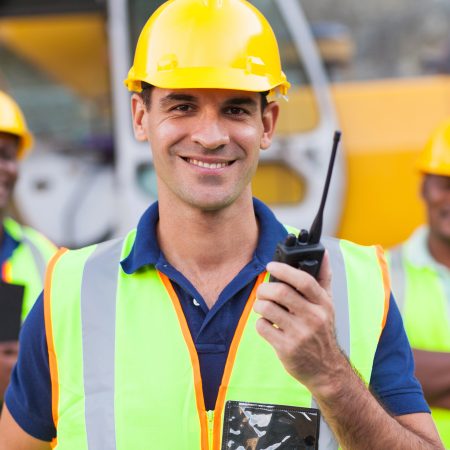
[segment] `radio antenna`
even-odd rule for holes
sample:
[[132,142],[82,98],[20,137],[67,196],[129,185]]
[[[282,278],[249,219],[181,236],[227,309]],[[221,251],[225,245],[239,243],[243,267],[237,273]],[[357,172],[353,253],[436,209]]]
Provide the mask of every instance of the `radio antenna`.
[[318,211],[309,231],[309,235],[308,244],[315,244],[319,243],[321,236],[322,230],[323,214],[333,170],[334,162],[337,150],[341,135],[341,131],[335,131],[333,139],[333,145],[329,163],[328,169],[321,201]]

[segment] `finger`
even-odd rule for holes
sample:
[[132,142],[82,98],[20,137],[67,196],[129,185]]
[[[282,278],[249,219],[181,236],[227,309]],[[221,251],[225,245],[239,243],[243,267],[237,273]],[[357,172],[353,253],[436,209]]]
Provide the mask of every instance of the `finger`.
[[310,304],[301,294],[291,286],[283,282],[271,282],[269,283],[264,283],[259,286],[256,295],[257,299],[274,302],[292,314],[299,315],[303,314],[304,308],[305,305]]
[[264,318],[271,323],[275,325],[280,329],[283,330],[288,326],[291,320],[291,316],[289,312],[278,304],[272,301],[258,299],[255,302],[253,309],[256,313],[261,315]]
[[277,350],[282,343],[283,339],[282,334],[283,332],[279,329],[273,326],[273,324],[264,318],[262,317],[257,320],[256,325],[256,329],[258,333],[262,337],[271,345]]
[[309,301],[313,303],[320,304],[324,302],[324,290],[314,277],[303,271],[283,263],[275,262],[270,262],[267,266],[267,270],[276,278],[292,287],[301,294]]
[[326,250],[323,258],[320,270],[318,276],[317,280],[321,287],[327,291],[330,296],[332,290],[331,286],[332,278],[332,274],[329,254],[327,250]]

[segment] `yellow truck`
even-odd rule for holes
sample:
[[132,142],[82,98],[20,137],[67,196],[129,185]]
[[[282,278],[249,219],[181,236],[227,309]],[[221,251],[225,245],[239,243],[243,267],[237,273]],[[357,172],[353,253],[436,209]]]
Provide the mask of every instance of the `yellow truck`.
[[[36,149],[24,163],[15,198],[17,210],[23,220],[43,231],[57,243],[75,247],[123,233],[135,225],[140,213],[156,196],[151,153],[147,147],[136,142],[132,134],[129,110],[129,94],[122,84],[132,60],[131,52],[142,24],[162,0],[53,1],[37,2],[18,0],[0,7],[0,87],[9,91],[19,100],[36,135]],[[254,182],[255,195],[269,203],[283,222],[308,229],[317,210],[324,181],[334,129],[342,129],[343,143],[339,151],[325,214],[324,232],[364,243],[379,243],[390,246],[404,239],[425,218],[418,192],[419,178],[414,166],[415,159],[434,126],[450,113],[450,76],[440,75],[411,78],[329,83],[320,54],[299,0],[251,0],[268,17],[278,37],[284,68],[293,86],[287,103],[281,98],[282,110],[277,137],[271,149],[261,153],[261,164]]]

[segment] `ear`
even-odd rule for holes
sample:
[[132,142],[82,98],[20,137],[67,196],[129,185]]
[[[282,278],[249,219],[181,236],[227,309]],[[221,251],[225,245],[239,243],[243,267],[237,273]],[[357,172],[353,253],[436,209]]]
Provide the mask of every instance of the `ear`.
[[144,119],[147,113],[146,107],[140,95],[133,93],[131,100],[131,106],[133,123],[134,137],[139,141],[147,141],[147,135],[145,131],[145,126]]
[[263,134],[261,138],[260,148],[264,150],[268,148],[272,144],[272,139],[279,114],[279,105],[276,101],[272,101],[267,105],[262,113],[262,119],[264,130]]

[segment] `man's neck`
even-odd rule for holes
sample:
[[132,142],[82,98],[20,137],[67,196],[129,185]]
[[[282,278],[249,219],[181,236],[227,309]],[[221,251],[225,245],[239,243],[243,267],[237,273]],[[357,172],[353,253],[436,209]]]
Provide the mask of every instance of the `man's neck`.
[[[211,266],[225,264],[229,260],[235,260],[243,255],[251,258],[256,247],[258,239],[258,228],[251,198],[240,200],[219,211],[201,211],[195,208],[170,205],[159,202],[159,209],[158,238],[160,247],[168,260],[176,266],[176,261],[182,258],[183,261],[188,261],[203,270],[207,270]],[[170,261],[171,256],[177,256],[175,261]]]
[[432,256],[437,262],[446,267],[450,270],[450,242],[443,239],[430,233],[428,237],[428,248]]
[[214,304],[223,289],[252,258],[258,242],[258,225],[255,215],[251,196],[237,200],[231,205],[219,211],[204,211],[184,205],[178,205],[174,207],[173,203],[159,202],[159,219],[157,233],[160,247],[167,261],[187,277],[202,295],[210,308]]

